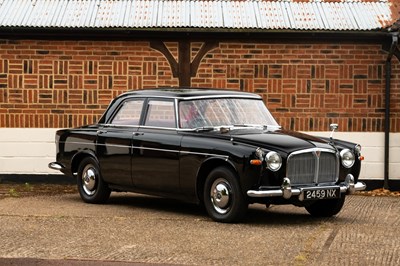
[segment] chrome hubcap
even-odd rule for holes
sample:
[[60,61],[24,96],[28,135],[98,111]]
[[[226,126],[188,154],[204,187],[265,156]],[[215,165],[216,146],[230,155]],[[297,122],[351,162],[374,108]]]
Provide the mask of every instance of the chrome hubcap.
[[97,172],[94,166],[90,164],[84,168],[82,175],[82,187],[84,191],[87,195],[93,195],[96,191],[96,186],[97,178],[96,174]]
[[223,214],[227,213],[230,209],[231,188],[229,184],[225,179],[220,178],[216,180],[215,180],[211,188],[210,194],[212,203],[214,208],[218,213]]

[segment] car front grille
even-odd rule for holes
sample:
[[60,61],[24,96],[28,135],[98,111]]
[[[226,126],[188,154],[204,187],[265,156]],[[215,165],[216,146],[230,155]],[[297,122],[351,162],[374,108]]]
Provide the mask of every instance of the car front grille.
[[330,183],[338,181],[339,167],[339,159],[336,152],[328,149],[320,149],[316,148],[314,149],[310,149],[293,152],[293,153],[289,155],[287,163],[287,176],[293,185],[309,184]]

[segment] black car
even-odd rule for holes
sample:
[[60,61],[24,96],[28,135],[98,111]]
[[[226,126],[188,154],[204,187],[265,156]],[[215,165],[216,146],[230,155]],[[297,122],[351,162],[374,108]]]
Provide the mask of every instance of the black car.
[[[113,100],[97,124],[71,129],[64,129],[56,131],[57,161],[49,164],[50,168],[59,170],[65,174],[76,178],[81,199],[89,203],[105,203],[113,191],[128,191],[174,198],[203,204],[213,220],[223,222],[237,221],[243,218],[250,203],[274,204],[293,204],[304,208],[313,216],[333,216],[341,210],[346,195],[365,188],[365,184],[358,181],[362,158],[360,145],[331,138],[320,138],[281,129],[258,95],[244,92],[224,90],[167,88],[159,89],[130,91],[119,96]],[[338,125],[331,125],[332,134]]]

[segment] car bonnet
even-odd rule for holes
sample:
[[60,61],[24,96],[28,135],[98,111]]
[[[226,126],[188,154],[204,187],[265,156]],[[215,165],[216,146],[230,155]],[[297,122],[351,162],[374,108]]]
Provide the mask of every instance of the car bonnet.
[[289,153],[300,150],[313,148],[317,148],[334,149],[327,141],[316,137],[301,133],[292,131],[281,130],[271,131],[261,131],[237,130],[232,130],[230,133],[232,139],[235,141],[241,142],[264,148],[271,150],[280,151],[285,153]]

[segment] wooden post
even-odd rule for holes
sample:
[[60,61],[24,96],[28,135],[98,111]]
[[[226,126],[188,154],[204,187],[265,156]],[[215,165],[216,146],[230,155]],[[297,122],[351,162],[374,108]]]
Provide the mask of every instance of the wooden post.
[[173,77],[178,77],[180,87],[191,87],[191,77],[195,77],[200,63],[203,58],[207,53],[209,51],[219,46],[219,42],[204,42],[198,53],[196,55],[191,63],[191,42],[186,40],[182,40],[178,42],[178,63],[174,58],[169,50],[166,46],[162,41],[153,41],[150,43],[150,47],[162,53],[168,61],[170,65]]
[[185,40],[183,41],[179,41],[178,48],[179,53],[178,58],[179,86],[186,87],[190,87],[191,85],[191,60],[190,56],[191,46],[190,42],[189,42]]

